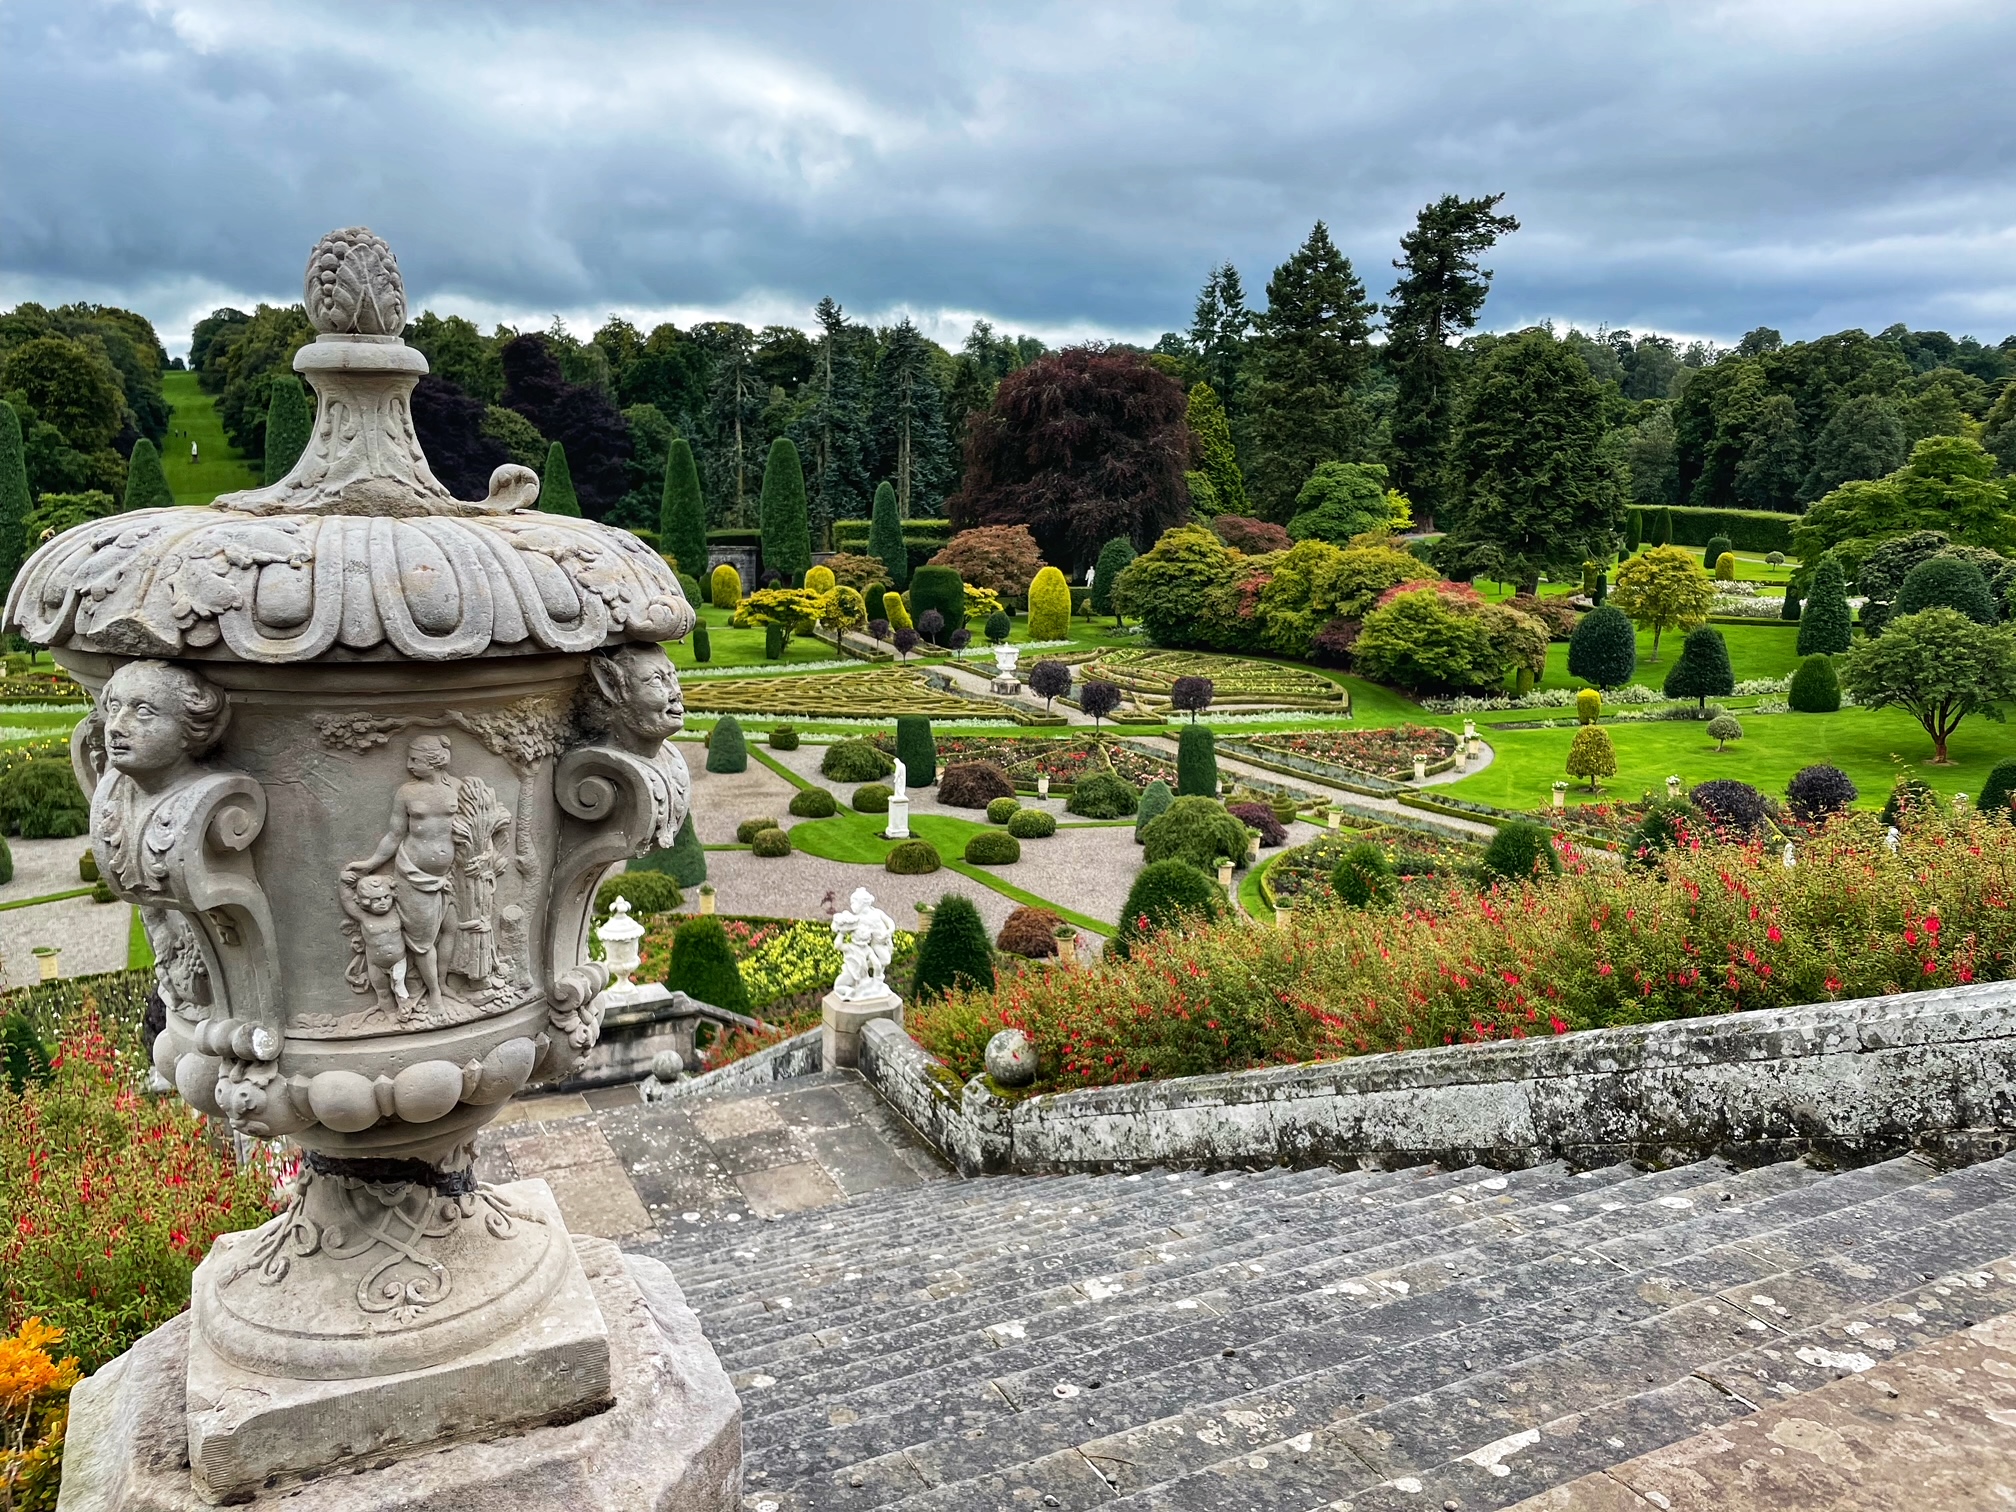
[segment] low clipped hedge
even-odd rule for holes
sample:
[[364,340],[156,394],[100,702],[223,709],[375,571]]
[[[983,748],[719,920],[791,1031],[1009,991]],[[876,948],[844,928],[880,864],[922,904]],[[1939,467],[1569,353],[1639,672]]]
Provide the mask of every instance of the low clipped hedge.
[[[1792,549],[1792,528],[1801,517],[1772,511],[1730,510],[1672,506],[1663,508],[1672,525],[1671,544],[1704,548],[1717,535],[1726,538],[1735,550],[1764,554],[1774,551],[1790,553]],[[1630,510],[1639,520],[1645,540],[1652,539],[1650,528],[1661,506],[1647,506]]]
[[901,875],[919,875],[933,873],[941,868],[942,860],[935,846],[923,839],[911,839],[899,843],[892,848],[885,860],[885,869],[891,873]]
[[1054,816],[1044,810],[1023,808],[1013,814],[1007,823],[1007,833],[1019,840],[1047,838],[1056,834],[1057,822]]
[[736,832],[736,843],[747,845],[752,843],[758,834],[765,830],[780,828],[778,820],[770,816],[760,816],[745,819],[738,824]]
[[986,806],[987,822],[997,825],[1006,825],[1021,808],[1019,800],[1011,796],[994,798]]
[[843,782],[870,782],[891,775],[894,769],[892,759],[867,740],[851,739],[832,744],[822,757],[820,769],[822,775],[831,780]]
[[889,786],[879,783],[867,783],[856,789],[851,799],[851,805],[855,811],[866,814],[886,814],[893,791]]
[[792,847],[788,833],[781,828],[771,827],[756,834],[750,844],[752,853],[761,857],[775,858],[790,855]]
[[990,866],[1012,864],[1019,861],[1021,856],[1020,842],[1011,833],[991,831],[972,836],[964,847],[964,860],[969,864]]
[[813,819],[833,816],[838,810],[837,802],[831,792],[823,788],[800,789],[791,799],[788,810],[792,816]]

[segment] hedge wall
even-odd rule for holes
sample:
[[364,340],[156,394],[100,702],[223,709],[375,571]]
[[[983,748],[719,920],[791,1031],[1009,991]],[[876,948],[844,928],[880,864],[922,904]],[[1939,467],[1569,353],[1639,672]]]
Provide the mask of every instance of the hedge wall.
[[[1769,511],[1724,510],[1675,506],[1668,509],[1672,520],[1672,544],[1704,548],[1715,535],[1727,536],[1737,550],[1763,554],[1775,550],[1790,554],[1792,547],[1791,533],[1800,516]],[[1631,513],[1639,518],[1642,537],[1651,541],[1657,507],[1633,507]]]
[[[903,533],[912,571],[923,565],[949,542],[953,533],[950,522],[942,519],[914,519],[903,522]],[[871,522],[865,519],[835,521],[833,525],[833,547],[835,551],[867,554]]]

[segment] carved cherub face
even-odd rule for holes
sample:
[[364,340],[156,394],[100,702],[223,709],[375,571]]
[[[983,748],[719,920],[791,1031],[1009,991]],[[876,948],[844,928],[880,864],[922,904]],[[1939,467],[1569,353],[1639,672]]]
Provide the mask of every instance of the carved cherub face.
[[609,705],[611,724],[619,733],[639,745],[655,747],[683,728],[684,708],[676,673],[666,654],[657,646],[625,646],[594,660],[593,669],[597,688]]
[[391,912],[395,904],[395,895],[390,879],[375,875],[360,878],[357,885],[358,902],[365,911],[377,915],[383,915]]
[[164,662],[142,661],[125,664],[112,675],[99,696],[99,710],[103,718],[106,759],[112,767],[130,776],[146,777],[170,772],[208,750],[220,735],[227,712],[222,692],[194,674]]
[[857,888],[850,898],[850,906],[853,912],[858,915],[864,912],[874,904],[873,894],[865,888]]

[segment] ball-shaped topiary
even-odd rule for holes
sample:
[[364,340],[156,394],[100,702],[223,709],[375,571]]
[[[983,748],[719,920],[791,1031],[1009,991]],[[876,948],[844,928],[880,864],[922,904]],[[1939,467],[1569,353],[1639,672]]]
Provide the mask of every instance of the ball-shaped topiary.
[[867,740],[851,739],[838,742],[829,747],[822,757],[820,768],[821,775],[833,781],[846,782],[872,781],[893,774],[893,759]]
[[934,609],[941,617],[940,633],[961,627],[965,621],[965,588],[959,573],[949,566],[927,564],[916,571],[911,578],[909,600],[912,619],[917,628],[924,629],[923,616]]
[[1219,775],[1215,751],[1215,737],[1212,730],[1204,726],[1186,725],[1179,730],[1176,796],[1213,796],[1219,791]]
[[1271,806],[1256,802],[1227,804],[1227,812],[1250,830],[1257,832],[1258,844],[1263,848],[1274,848],[1286,843],[1287,830]]
[[1068,639],[1070,632],[1071,604],[1070,587],[1062,572],[1054,566],[1046,566],[1035,575],[1028,588],[1028,639],[1040,641]]
[[1169,811],[1143,829],[1142,838],[1145,858],[1149,864],[1168,859],[1184,860],[1206,872],[1214,872],[1222,858],[1243,865],[1249,843],[1245,824],[1230,815],[1216,799],[1193,795],[1177,797]]
[[928,716],[920,715],[899,715],[896,720],[895,753],[905,764],[908,784],[913,787],[929,787],[937,782],[937,751]]
[[1709,721],[1707,727],[1708,736],[1717,741],[1717,751],[1725,751],[1729,741],[1742,739],[1744,731],[1740,723],[1733,715],[1724,712]]
[[800,745],[800,737],[794,726],[788,725],[780,725],[771,730],[768,736],[767,743],[771,749],[781,751],[790,751],[798,749]]
[[837,802],[831,792],[824,788],[808,787],[795,793],[789,804],[789,813],[795,817],[815,819],[833,816],[838,810]]
[[924,637],[935,645],[939,643],[941,635],[945,632],[946,622],[942,613],[934,607],[925,609],[918,614],[916,628]]
[[942,862],[938,851],[930,842],[920,839],[909,839],[895,845],[885,859],[885,870],[898,875],[919,875],[931,873],[940,869]]
[[912,984],[912,997],[923,1002],[959,987],[989,988],[994,982],[993,952],[977,907],[964,894],[948,893],[942,897],[933,912],[931,923],[921,942]]
[[1595,725],[1600,718],[1602,706],[1602,697],[1600,692],[1593,688],[1585,688],[1578,691],[1576,697],[1576,707],[1578,722],[1583,726]]
[[1012,797],[1001,797],[990,801],[986,807],[986,813],[989,824],[1006,825],[1021,806],[1019,799]]
[[1733,552],[1733,542],[1725,535],[1718,534],[1711,537],[1704,550],[1702,564],[1704,568],[1713,572],[1722,556]]
[[1392,866],[1379,846],[1369,841],[1359,841],[1346,851],[1331,875],[1331,888],[1338,900],[1348,906],[1362,908],[1389,901],[1396,892]]
[[822,564],[811,566],[804,574],[803,587],[808,591],[822,595],[832,591],[836,585],[835,575],[830,568]]
[[1140,796],[1131,784],[1111,773],[1098,772],[1076,781],[1065,805],[1069,812],[1083,818],[1103,820],[1118,819],[1136,814]]
[[1999,607],[1979,567],[1972,562],[1957,557],[1935,556],[1913,567],[1905,577],[1897,595],[1893,618],[1937,607],[1951,608],[1980,624],[1993,625],[2000,619]]
[[642,917],[673,911],[683,902],[683,894],[677,883],[665,873],[647,870],[622,872],[605,880],[597,890],[595,912],[604,917],[612,912],[615,899],[620,896],[628,903],[633,914]]
[[1159,931],[1179,927],[1191,919],[1215,922],[1225,910],[1225,895],[1213,879],[1183,860],[1166,860],[1146,866],[1136,875],[1120,915],[1119,929],[1107,948],[1123,960]]
[[1055,660],[1044,660],[1036,663],[1027,673],[1027,681],[1031,691],[1044,698],[1047,709],[1052,700],[1069,692],[1072,684],[1072,674],[1068,664]]
[[1167,783],[1158,777],[1141,794],[1136,812],[1135,839],[1137,844],[1141,843],[1142,833],[1147,825],[1167,811],[1174,802],[1174,795]]
[[2016,758],[2002,761],[1992,769],[1982,788],[1976,804],[1981,811],[1996,813],[2005,818],[2016,818],[2016,807],[2012,807],[2012,800],[2016,800]]
[[774,827],[757,832],[750,845],[752,854],[759,857],[776,858],[788,855],[792,852],[792,845],[788,834],[784,829]]
[[733,611],[738,607],[742,596],[742,582],[736,569],[731,563],[723,562],[715,567],[710,577],[710,601],[715,608]]
[[1015,797],[1013,783],[999,765],[987,760],[950,764],[940,776],[939,801],[947,806],[983,810],[996,799]]
[[867,783],[857,788],[850,799],[851,805],[855,811],[867,814],[882,814],[887,812],[893,791],[889,786],[879,783]]
[[702,1002],[745,1015],[751,1012],[748,994],[722,922],[717,916],[701,916],[681,924],[675,932],[665,986]]
[[1020,842],[1013,835],[1000,831],[988,831],[973,835],[968,841],[962,855],[968,864],[992,866],[1012,864],[1019,861],[1021,856]]
[[1025,905],[1016,909],[1009,915],[995,941],[996,946],[1001,952],[1031,959],[1053,958],[1058,952],[1057,931],[1061,924],[1059,916],[1050,910]]
[[1791,678],[1788,691],[1788,702],[1792,710],[1804,713],[1830,713],[1838,711],[1841,705],[1841,688],[1831,655],[1816,653],[1802,659]]
[[772,816],[758,816],[745,819],[738,824],[736,832],[736,843],[746,845],[752,843],[756,835],[766,829],[779,828],[779,822]]
[[1487,875],[1515,881],[1529,880],[1536,874],[1558,874],[1562,867],[1549,830],[1528,821],[1513,821],[1501,827],[1485,850],[1481,865]]
[[1209,708],[1215,696],[1215,684],[1211,678],[1198,675],[1188,675],[1175,678],[1170,687],[1170,706],[1176,711],[1189,713],[1193,724],[1197,714]]
[[[1847,809],[1859,795],[1857,785],[1839,768],[1825,763],[1804,767],[1790,779],[1787,788],[1788,805],[1796,818],[1810,824],[1819,822],[1833,814]],[[2016,763],[2009,763],[2012,775],[2016,775]]]
[[1079,691],[1079,705],[1082,711],[1094,718],[1096,727],[1105,717],[1109,717],[1117,711],[1122,701],[1122,690],[1113,682],[1095,679],[1085,682]]
[[1768,813],[1768,806],[1764,795],[1752,785],[1730,779],[1720,779],[1698,784],[1687,794],[1693,805],[1716,826],[1734,835],[1751,836],[1763,829]]
[[738,720],[732,715],[723,715],[715,726],[707,745],[706,770],[711,773],[724,774],[742,773],[747,769],[748,762],[744,733]]
[[1019,840],[1047,838],[1056,834],[1057,822],[1053,815],[1040,809],[1020,808],[1010,818],[1007,825],[1008,833]]
[[1012,620],[1005,610],[995,610],[986,620],[983,627],[983,634],[991,644],[999,645],[1008,641],[1012,633]]
[[1881,812],[1881,822],[1887,826],[1906,827],[1915,819],[1936,813],[1939,801],[1936,791],[1923,779],[1907,773],[1897,779]]

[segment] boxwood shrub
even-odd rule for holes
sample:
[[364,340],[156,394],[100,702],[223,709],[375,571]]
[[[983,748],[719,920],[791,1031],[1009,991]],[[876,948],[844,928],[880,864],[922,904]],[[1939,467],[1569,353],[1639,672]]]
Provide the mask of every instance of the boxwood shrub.
[[893,774],[893,760],[867,740],[849,739],[831,745],[822,757],[820,769],[822,775],[832,780],[844,782],[869,782]]
[[606,916],[612,911],[615,899],[620,896],[630,904],[633,915],[640,917],[676,910],[683,901],[682,891],[669,875],[655,871],[625,871],[605,880],[597,891],[596,914]]
[[885,860],[885,870],[900,875],[919,875],[931,873],[940,869],[942,862],[938,851],[930,842],[920,839],[911,839],[899,843],[892,848]]
[[1246,825],[1228,813],[1217,800],[1196,795],[1177,797],[1168,812],[1148,825],[1142,836],[1145,858],[1150,865],[1163,860],[1183,860],[1207,873],[1213,873],[1221,857],[1243,866],[1249,843]]
[[706,769],[709,773],[730,774],[743,772],[748,768],[744,733],[738,720],[732,715],[722,715],[708,738]]
[[739,844],[751,844],[762,830],[780,828],[779,823],[774,817],[768,816],[746,818],[737,825],[736,840]]
[[1140,801],[1139,796],[1131,784],[1113,774],[1100,772],[1076,782],[1067,801],[1067,810],[1075,815],[1091,819],[1108,820],[1134,816]]
[[1025,808],[1019,810],[1012,815],[1007,824],[1008,833],[1018,839],[1035,839],[1053,836],[1057,828],[1057,821],[1053,815],[1040,809]]
[[1122,910],[1119,928],[1108,949],[1124,959],[1153,934],[1181,923],[1188,917],[1216,920],[1224,910],[1224,894],[1214,880],[1183,860],[1167,860],[1145,866],[1135,879]]
[[761,831],[755,835],[751,843],[752,854],[762,857],[781,857],[791,853],[792,846],[787,832],[780,828],[772,827]]
[[851,799],[851,805],[858,812],[866,814],[881,814],[887,812],[893,791],[889,786],[879,783],[867,783],[856,789]]
[[1021,808],[1019,800],[1011,795],[992,799],[986,806],[986,813],[989,824],[1006,825]]
[[778,725],[770,731],[768,738],[768,746],[773,750],[788,751],[799,749],[800,739],[795,727],[788,725]]
[[1010,833],[990,831],[974,835],[968,841],[964,850],[964,858],[967,863],[977,865],[1007,865],[1019,861],[1021,853],[1020,842]]
[[790,801],[789,811],[792,816],[812,819],[829,817],[837,813],[837,803],[831,792],[823,788],[806,788],[797,792]]

